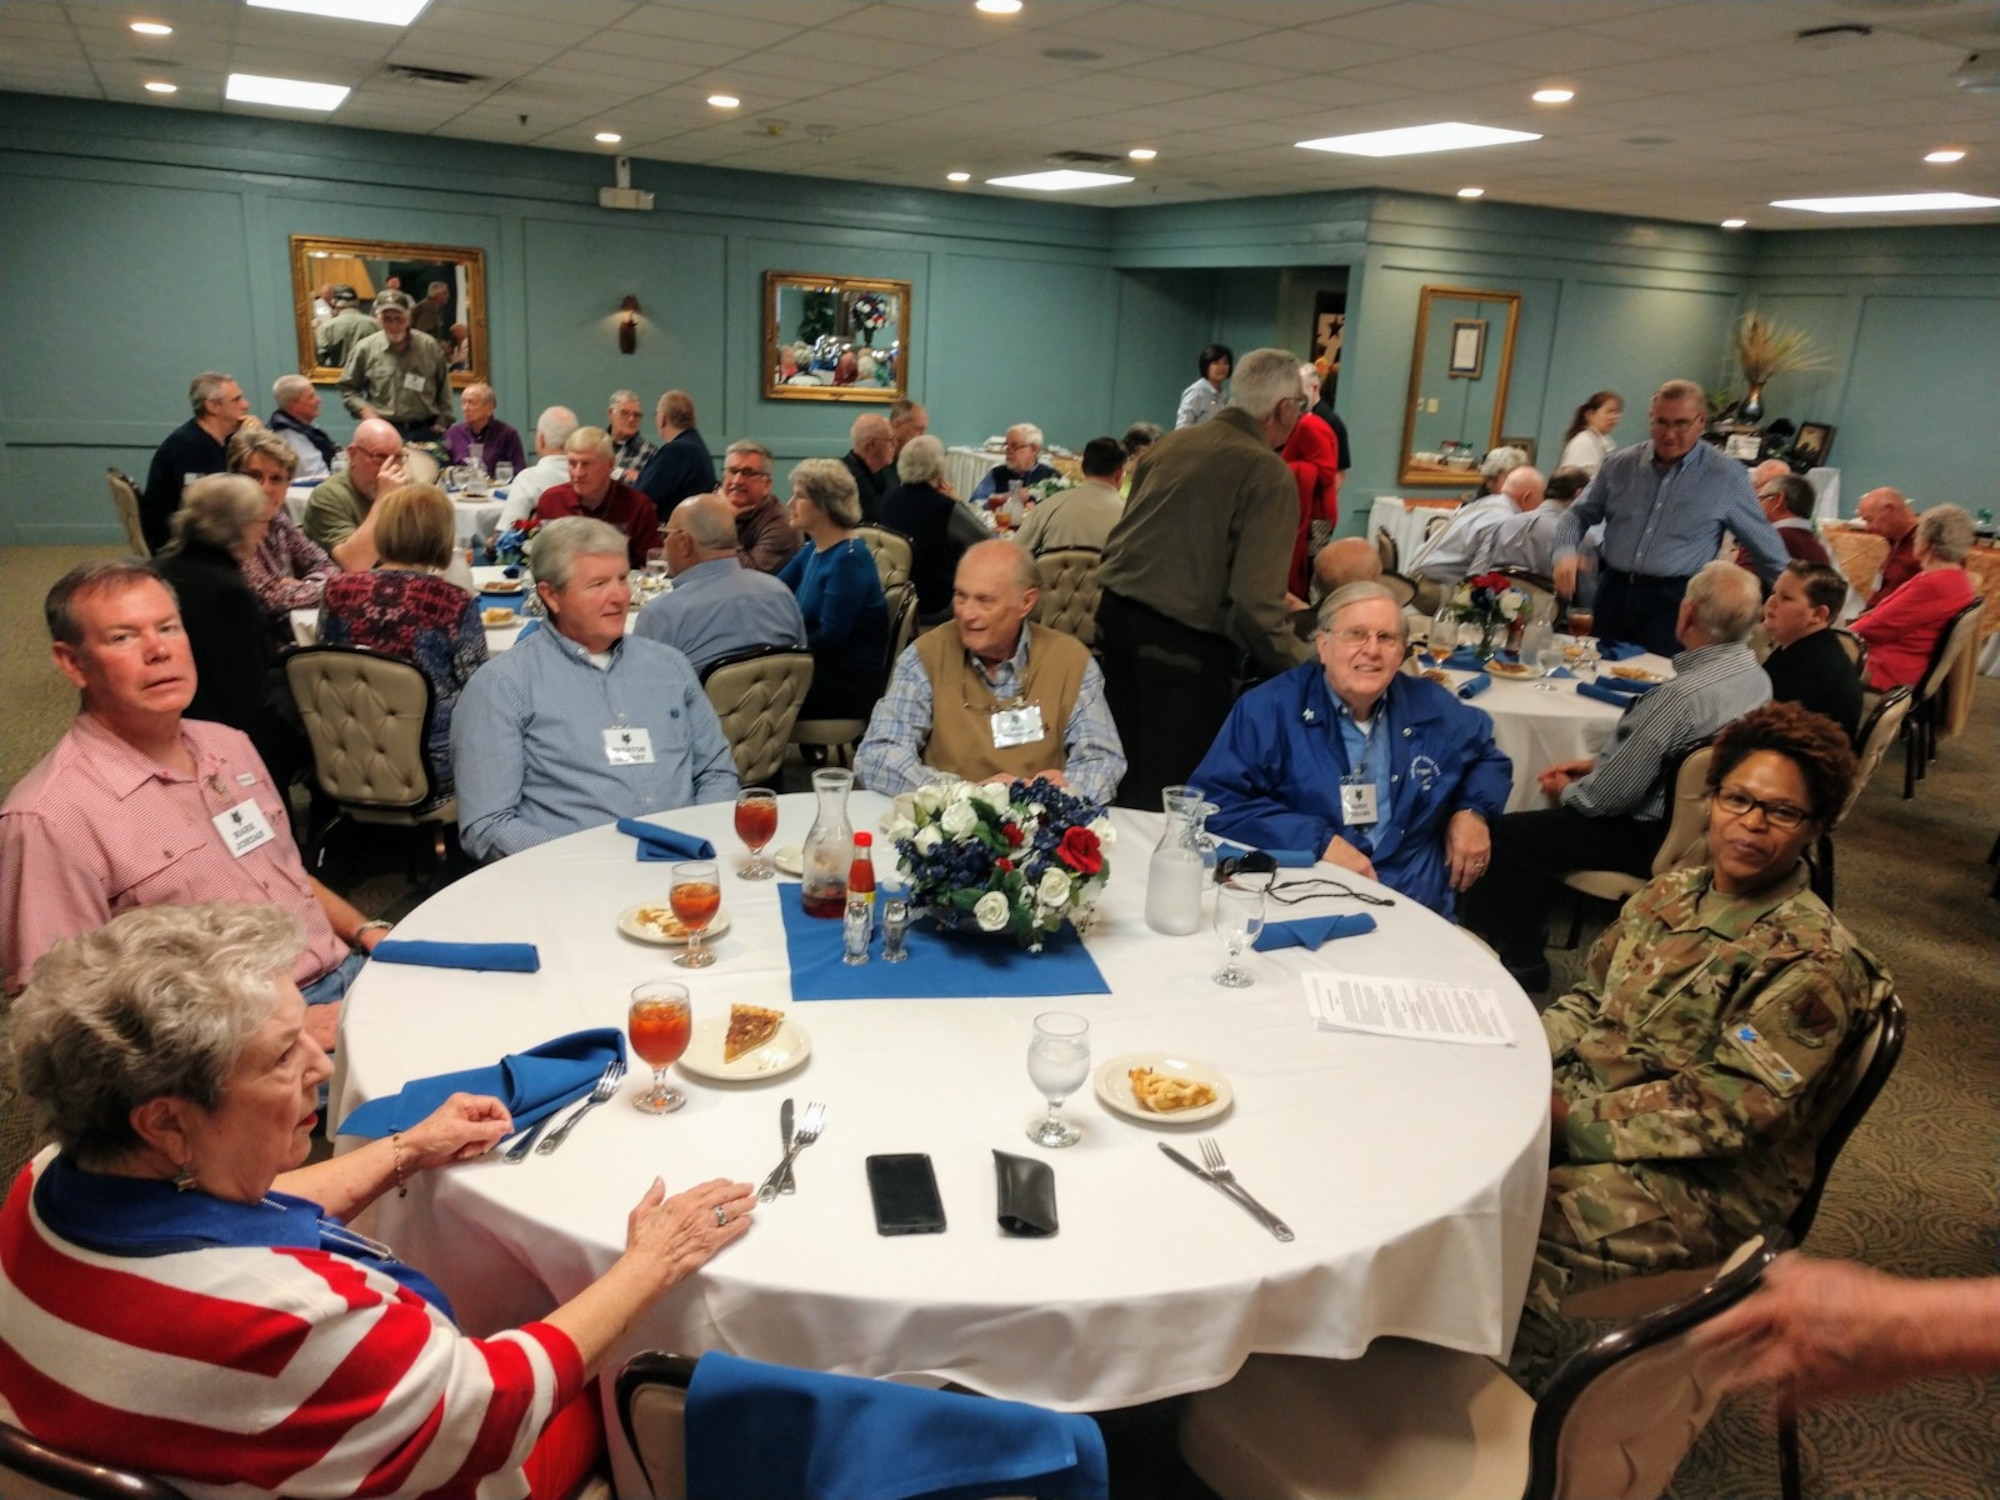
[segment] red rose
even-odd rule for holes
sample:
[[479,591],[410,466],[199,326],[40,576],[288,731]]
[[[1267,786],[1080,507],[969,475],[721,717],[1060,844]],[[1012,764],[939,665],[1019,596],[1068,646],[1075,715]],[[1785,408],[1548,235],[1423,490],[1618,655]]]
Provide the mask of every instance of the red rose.
[[1103,864],[1099,837],[1086,827],[1072,827],[1064,833],[1057,851],[1059,858],[1073,869],[1086,876],[1098,874]]
[[1014,866],[1012,861],[1004,856],[996,859],[995,864],[997,870],[1004,872],[1008,872],[1013,870]]
[[1472,587],[1488,589],[1498,593],[1510,587],[1510,580],[1500,573],[1489,573],[1470,580]]
[[1024,841],[1023,831],[1016,825],[1008,824],[1003,826],[1002,832],[1011,847],[1019,847]]

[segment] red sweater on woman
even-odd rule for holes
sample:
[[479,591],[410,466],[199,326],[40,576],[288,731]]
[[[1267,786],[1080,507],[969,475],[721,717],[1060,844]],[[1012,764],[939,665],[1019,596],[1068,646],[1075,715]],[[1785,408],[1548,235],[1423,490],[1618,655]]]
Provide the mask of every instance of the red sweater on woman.
[[1850,629],[1868,643],[1867,677],[1870,688],[1878,691],[1919,682],[1930,661],[1939,639],[1952,618],[1978,597],[1964,568],[1952,566],[1922,571],[1892,591],[1852,623]]

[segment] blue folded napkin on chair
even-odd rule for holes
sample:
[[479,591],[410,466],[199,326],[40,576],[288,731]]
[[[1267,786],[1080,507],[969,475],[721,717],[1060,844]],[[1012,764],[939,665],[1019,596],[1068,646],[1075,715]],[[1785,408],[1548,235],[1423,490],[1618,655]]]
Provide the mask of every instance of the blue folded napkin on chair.
[[928,922],[914,924],[906,939],[907,960],[894,965],[880,962],[881,937],[878,929],[868,965],[845,965],[842,922],[810,917],[804,912],[798,882],[780,882],[778,891],[795,1001],[1010,996],[1046,997],[1111,993],[1082,940],[1067,925],[1045,938],[1042,953],[1030,955],[1009,936],[941,932]]
[[523,1129],[589,1093],[612,1058],[625,1056],[624,1034],[616,1028],[598,1028],[571,1033],[501,1059],[497,1064],[412,1080],[395,1094],[371,1100],[347,1115],[337,1134],[377,1138],[411,1127],[426,1118],[455,1091],[497,1097],[509,1110],[516,1130]]
[[[1280,868],[1310,867],[1318,863],[1319,855],[1313,851],[1264,848],[1257,851],[1270,855]],[[1253,851],[1250,847],[1229,841],[1217,841],[1218,856],[1239,858]]]
[[1060,1413],[1021,1403],[772,1365],[712,1352],[701,1356],[689,1386],[685,1410],[687,1500],[735,1500],[751,1496],[784,1496],[791,1500],[917,1500],[927,1496],[974,1497],[1031,1494],[1043,1500],[1102,1500],[1109,1495],[1108,1467],[1101,1430],[1088,1415]]
[[711,842],[659,825],[628,817],[618,819],[617,830],[638,840],[637,858],[643,862],[654,862],[716,858],[716,850]]
[[1326,941],[1374,932],[1377,925],[1372,915],[1362,913],[1329,915],[1266,923],[1252,945],[1256,951],[1265,952],[1296,946],[1315,951]]
[[501,942],[452,942],[385,938],[378,942],[370,956],[375,960],[389,963],[483,971],[534,973],[540,968],[538,951],[533,944]]
[[1657,684],[1623,683],[1613,686],[1617,679],[1606,681],[1579,681],[1576,688],[1577,693],[1614,706],[1626,707]]
[[1621,661],[1646,654],[1645,648],[1641,645],[1617,641],[1600,639],[1596,649],[1600,658],[1613,661]]

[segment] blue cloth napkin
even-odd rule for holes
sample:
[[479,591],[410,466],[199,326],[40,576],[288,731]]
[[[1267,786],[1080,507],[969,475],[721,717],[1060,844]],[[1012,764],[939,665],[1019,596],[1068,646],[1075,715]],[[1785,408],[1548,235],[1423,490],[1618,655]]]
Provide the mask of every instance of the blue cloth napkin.
[[783,1496],[790,1500],[905,1500],[948,1495],[954,1500],[1030,1493],[1044,1500],[1104,1500],[1109,1494],[1108,1467],[1101,1430],[1088,1415],[1059,1413],[1020,1403],[765,1364],[711,1351],[699,1359],[688,1392],[685,1413],[686,1481],[688,1500],[741,1500],[745,1497]]
[[1639,696],[1651,691],[1661,684],[1652,680],[1627,678],[1607,674],[1595,678],[1597,685],[1628,696]]
[[940,932],[928,922],[915,924],[906,938],[907,960],[897,964],[882,963],[879,924],[868,965],[845,965],[841,922],[810,917],[804,912],[798,882],[781,882],[779,892],[795,1001],[894,998],[953,998],[1003,995],[1041,997],[1111,993],[1085,946],[1068,925],[1046,938],[1041,954],[1030,954],[1007,937]]
[[619,831],[635,838],[638,842],[637,859],[643,862],[659,862],[698,859],[714,859],[717,853],[711,842],[659,825],[628,817],[618,819],[617,826]]
[[1623,708],[1657,684],[1624,683],[1615,687],[1606,681],[1579,681],[1576,688],[1577,694]]
[[498,942],[449,942],[385,938],[378,942],[370,956],[380,962],[483,971],[536,973],[540,966],[538,951],[533,944]]
[[1621,661],[1646,654],[1645,648],[1641,645],[1617,641],[1600,639],[1597,646],[1597,653],[1600,658],[1613,661]]
[[613,1057],[625,1057],[624,1033],[612,1027],[574,1032],[501,1059],[497,1064],[412,1080],[397,1093],[370,1101],[349,1113],[337,1133],[376,1139],[410,1127],[425,1119],[456,1091],[497,1097],[508,1109],[518,1132],[589,1093]]
[[[1318,863],[1319,855],[1312,851],[1273,849],[1261,849],[1263,853],[1269,854],[1281,868],[1310,867]],[[1250,847],[1228,841],[1218,841],[1218,855],[1225,857],[1241,857],[1251,852]]]
[[1483,671],[1484,665],[1470,646],[1460,646],[1440,664],[1446,669],[1464,671]]
[[1255,951],[1268,952],[1291,946],[1297,946],[1316,951],[1325,941],[1364,934],[1376,930],[1376,922],[1372,915],[1362,913],[1329,915],[1266,923],[1253,944]]
[[480,597],[481,608],[494,607],[503,607],[508,608],[518,615],[524,606],[527,597],[526,593],[501,593],[481,592]]
[[1575,674],[1566,667],[1560,667],[1545,675],[1551,679],[1573,679]]
[[1468,700],[1479,695],[1491,687],[1493,679],[1483,671],[1477,671],[1475,675],[1457,687],[1456,692],[1459,697]]

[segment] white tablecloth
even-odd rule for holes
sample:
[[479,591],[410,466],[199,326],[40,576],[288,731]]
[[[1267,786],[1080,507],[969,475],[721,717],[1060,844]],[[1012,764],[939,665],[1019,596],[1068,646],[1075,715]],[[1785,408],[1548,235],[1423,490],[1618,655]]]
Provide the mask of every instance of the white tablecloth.
[[[666,866],[636,863],[633,841],[606,826],[489,866],[437,894],[399,925],[398,937],[534,941],[543,967],[532,977],[368,965],[347,1002],[334,1114],[414,1077],[474,1065],[585,1026],[621,1026],[632,986],[661,975],[688,980],[698,1024],[735,1000],[787,1007],[814,1042],[804,1070],[759,1086],[676,1077],[691,1102],[665,1119],[638,1114],[624,1096],[591,1115],[559,1154],[508,1167],[495,1158],[424,1176],[376,1205],[373,1230],[446,1287],[467,1330],[484,1333],[544,1313],[605,1271],[623,1245],[626,1214],[658,1172],[673,1191],[718,1175],[756,1182],[777,1162],[777,1105],[786,1094],[830,1104],[826,1136],[800,1159],[798,1193],[759,1210],[752,1233],[661,1302],[606,1368],[634,1349],[712,1350],[848,1373],[941,1380],[1064,1409],[1108,1409],[1224,1383],[1253,1351],[1354,1357],[1377,1335],[1400,1334],[1498,1357],[1508,1349],[1528,1277],[1545,1180],[1550,1064],[1533,1008],[1481,945],[1405,899],[1374,911],[1380,930],[1324,949],[1252,956],[1255,987],[1228,992],[1208,980],[1222,953],[1213,933],[1166,939],[1143,928],[1145,866],[1161,817],[1118,811],[1113,879],[1090,947],[1114,994],[1073,998],[791,1003],[776,901],[792,886],[725,877],[718,965],[691,976],[614,929],[622,908],[666,895]],[[1245,1182],[1298,1232],[1289,1246],[1160,1156],[1158,1140],[1191,1150],[1198,1129],[1139,1125],[1083,1094],[1064,1109],[1087,1133],[1078,1148],[1042,1154],[1023,1134],[1042,1108],[1024,1067],[1033,1016],[1066,1007],[1089,1017],[1094,1061],[1149,1048],[1213,1062],[1234,1082],[1235,1108],[1210,1125]],[[1315,1032],[1297,975],[1310,966],[1478,982],[1499,990],[1517,1046],[1459,1046]],[[930,1153],[951,1227],[943,1236],[877,1236],[862,1164],[870,1153]],[[994,1149],[1046,1159],[1057,1177],[1061,1233],[1044,1241],[1005,1238],[995,1225]],[[672,826],[712,837],[732,868],[739,851],[727,805],[681,810]],[[800,843],[813,817],[810,797],[784,797],[776,845]],[[855,793],[854,826],[874,827],[884,799]],[[1355,902],[1330,900],[1294,910],[1357,910]]]
[[946,478],[953,495],[962,500],[967,499],[981,479],[997,464],[1004,461],[1004,454],[988,452],[982,449],[959,447],[950,447],[945,454]]
[[[474,536],[488,537],[497,526],[504,505],[505,491],[498,491],[491,495],[475,499],[453,496],[457,545],[468,545]],[[294,522],[302,525],[308,499],[320,480],[305,484],[295,484],[288,489],[285,502],[286,511]]]

